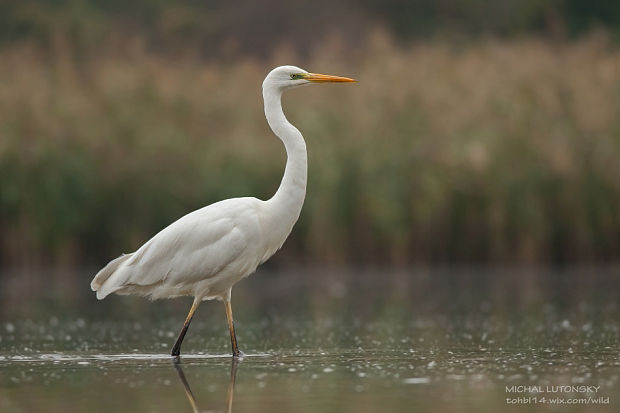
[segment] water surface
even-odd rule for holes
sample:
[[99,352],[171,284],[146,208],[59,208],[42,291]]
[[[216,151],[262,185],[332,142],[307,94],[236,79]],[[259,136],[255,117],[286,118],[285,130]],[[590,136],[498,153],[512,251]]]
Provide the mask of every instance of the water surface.
[[5,295],[0,326],[0,412],[122,411],[145,412],[221,411],[374,412],[618,411],[620,407],[619,310],[617,292],[620,285],[613,271],[592,269],[573,272],[532,271],[528,272],[442,270],[402,273],[322,271],[260,273],[239,285],[233,297],[239,340],[246,357],[237,363],[231,360],[223,306],[213,301],[200,307],[186,339],[180,361],[167,355],[192,300],[149,302],[140,298],[116,297],[99,303],[88,294],[64,297],[42,295],[29,306],[16,294]]

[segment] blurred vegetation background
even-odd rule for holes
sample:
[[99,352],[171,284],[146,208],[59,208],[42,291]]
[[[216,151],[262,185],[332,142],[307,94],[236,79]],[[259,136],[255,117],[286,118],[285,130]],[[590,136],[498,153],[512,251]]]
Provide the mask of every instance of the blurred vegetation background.
[[307,202],[292,237],[271,265],[294,263],[321,265],[345,264],[405,266],[425,264],[552,264],[617,262],[620,252],[620,49],[620,2],[571,0],[508,0],[500,2],[473,0],[369,0],[333,2],[213,1],[22,0],[0,2],[0,253],[2,268],[72,268],[101,265],[123,252],[133,251],[163,227],[189,211],[223,198],[252,195],[267,200],[278,187],[285,161],[284,149],[264,121],[260,88],[263,77],[274,66],[291,63],[313,71],[346,75],[360,79],[356,86],[303,88],[286,94],[284,110],[307,138],[310,158]]

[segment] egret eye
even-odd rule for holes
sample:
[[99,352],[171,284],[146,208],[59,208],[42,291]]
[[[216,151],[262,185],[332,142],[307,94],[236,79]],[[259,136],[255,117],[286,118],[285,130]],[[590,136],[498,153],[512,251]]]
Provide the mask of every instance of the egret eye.
[[291,74],[290,76],[292,80],[297,80],[302,78],[302,75],[300,74]]

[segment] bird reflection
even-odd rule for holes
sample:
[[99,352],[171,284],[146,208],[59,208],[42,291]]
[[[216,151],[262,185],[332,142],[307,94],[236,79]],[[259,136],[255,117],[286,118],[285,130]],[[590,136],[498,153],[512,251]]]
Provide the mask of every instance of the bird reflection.
[[[185,393],[194,413],[199,413],[200,411],[194,395],[183,371],[180,359],[174,357],[173,364],[184,387]],[[230,378],[227,393],[227,405],[226,412],[231,413],[234,394],[234,390],[238,365],[241,361],[241,359],[233,358],[231,364]]]

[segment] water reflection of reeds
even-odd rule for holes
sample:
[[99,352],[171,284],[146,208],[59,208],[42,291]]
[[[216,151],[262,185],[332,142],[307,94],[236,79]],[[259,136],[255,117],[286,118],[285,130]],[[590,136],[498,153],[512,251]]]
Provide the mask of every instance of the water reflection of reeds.
[[[330,349],[402,350],[451,346],[455,343],[495,348],[571,347],[576,351],[588,345],[603,347],[618,341],[617,313],[619,309],[617,269],[582,269],[570,271],[485,269],[434,269],[392,272],[376,268],[356,271],[349,269],[296,269],[287,271],[271,272],[263,270],[240,283],[232,293],[237,312],[240,349],[247,353],[278,352],[278,348]],[[129,349],[139,349],[144,352],[169,352],[191,299],[166,300],[154,302],[134,297],[117,297],[97,303],[89,290],[73,291],[43,290],[13,291],[3,283],[0,304],[0,327],[4,328],[2,342],[9,354],[24,345],[44,351],[82,351],[125,352]],[[186,338],[187,354],[203,351],[210,353],[228,353],[230,344],[222,307],[217,303],[205,303],[197,313],[192,329]],[[24,297],[29,297],[28,305],[24,305]]]

